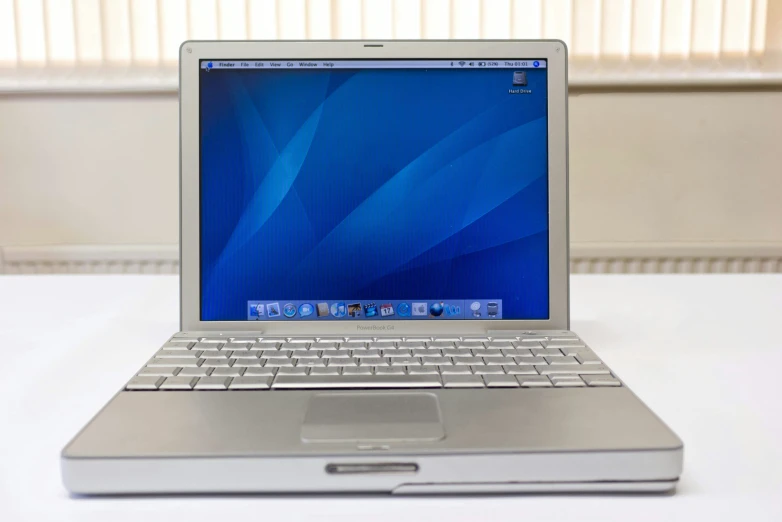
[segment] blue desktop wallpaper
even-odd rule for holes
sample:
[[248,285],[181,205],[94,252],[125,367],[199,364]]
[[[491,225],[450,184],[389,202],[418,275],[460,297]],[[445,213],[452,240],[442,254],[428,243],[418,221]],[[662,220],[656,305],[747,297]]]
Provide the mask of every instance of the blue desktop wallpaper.
[[204,321],[246,320],[248,300],[288,300],[334,301],[338,300],[501,299],[504,319],[548,319],[547,97],[545,69],[527,70],[528,94],[511,93],[513,69],[367,69],[295,70],[202,70],[200,78],[201,171],[201,316]]

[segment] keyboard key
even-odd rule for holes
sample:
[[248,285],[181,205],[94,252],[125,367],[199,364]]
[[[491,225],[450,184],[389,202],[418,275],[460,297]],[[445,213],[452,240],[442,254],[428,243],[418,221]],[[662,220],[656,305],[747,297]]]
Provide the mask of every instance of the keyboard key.
[[453,359],[454,364],[459,365],[483,365],[484,363],[482,358],[478,357],[457,357]]
[[473,350],[474,355],[484,357],[501,357],[504,355],[500,349],[488,348],[480,350]]
[[284,351],[264,349],[265,350],[260,350],[259,355],[260,358],[289,358],[293,352],[289,351]]
[[232,351],[237,350],[247,350],[251,346],[252,342],[228,342],[220,349],[224,350],[228,350]]
[[443,355],[441,349],[427,348],[420,349],[412,349],[412,355],[416,357],[442,357]]
[[294,352],[293,358],[298,360],[305,359],[320,359],[320,351],[309,351],[300,351]]
[[244,373],[243,377],[266,376],[271,376],[275,375],[277,371],[277,367],[268,367],[256,368],[252,367],[246,369]]
[[[348,367],[357,366],[359,359],[337,359],[328,359],[326,364],[330,367]],[[363,366],[365,361],[370,359],[362,359],[362,364]],[[367,366],[371,366],[368,363]]]
[[607,367],[600,365],[550,365],[548,366],[535,366],[536,370],[542,375],[557,374],[611,374]]
[[510,357],[484,357],[484,361],[486,365],[515,365],[514,359]]
[[175,367],[148,367],[140,370],[137,376],[162,376],[167,377],[176,375],[179,368]]
[[231,352],[229,351],[223,351],[214,349],[216,350],[205,350],[201,351],[201,357],[205,359],[218,358],[230,358]]
[[193,367],[200,366],[200,364],[203,359],[179,358],[169,358],[159,359],[155,358],[147,362],[146,367],[168,367],[172,366],[179,367]]
[[241,376],[247,369],[243,367],[217,367],[219,368],[214,368],[212,374],[211,372],[211,377],[230,377]]
[[[341,368],[342,375],[372,375],[372,367],[364,366],[350,366]],[[339,368],[335,368],[333,369],[339,370]]]
[[294,360],[287,358],[269,358],[261,360],[265,367],[290,367],[294,365]]
[[164,381],[166,377],[158,376],[145,376],[143,377],[135,377],[126,384],[125,388],[129,390],[156,390]]
[[188,350],[195,345],[195,342],[185,342],[181,341],[171,340],[163,345],[160,350],[177,350],[179,351]]
[[286,343],[282,343],[278,348],[280,350],[305,350],[309,349],[309,343],[303,342],[290,342]]
[[538,375],[517,375],[515,376],[519,383],[523,387],[552,387],[553,384],[547,377]]
[[341,344],[340,348],[345,349],[353,349],[366,348],[366,344],[368,344],[364,341],[348,341],[341,343]]
[[424,342],[418,341],[405,341],[398,344],[398,348],[403,349],[417,349],[424,348],[425,346]]
[[579,364],[578,360],[574,357],[566,356],[561,357],[545,357],[545,359],[549,365],[568,364]]
[[231,355],[232,358],[239,359],[257,359],[261,356],[262,350],[248,350],[246,351],[234,351]]
[[445,388],[484,388],[484,383],[482,379],[479,375],[451,374],[446,374],[442,376],[443,383]]
[[588,386],[592,387],[609,386],[616,387],[621,386],[621,382],[617,379],[608,375],[585,375],[582,377]]
[[440,373],[438,366],[407,366],[407,373],[411,375],[436,375]]
[[216,350],[220,348],[225,342],[206,342],[202,341],[195,344],[191,349],[202,350]]
[[511,344],[512,346],[512,343],[517,342],[518,338],[516,337],[510,337],[500,338],[492,337],[491,344]]
[[357,358],[380,357],[382,356],[382,349],[365,349],[363,350],[353,350],[353,357]]
[[384,357],[392,358],[393,357],[410,357],[412,353],[410,349],[390,348],[388,349],[383,349],[382,352]]
[[587,385],[583,381],[579,379],[580,380],[553,380],[554,386],[557,387],[583,387]]
[[488,375],[483,375],[483,379],[487,387],[491,388],[494,387],[519,387],[519,383],[516,378],[512,375],[494,375],[490,374]]
[[538,375],[537,371],[534,368],[534,366],[526,365],[503,365],[502,367],[504,371],[508,374],[529,375]]
[[259,367],[263,365],[260,359],[252,358],[254,359],[236,359],[232,367]]
[[195,390],[223,390],[227,389],[231,381],[231,377],[203,377],[198,380],[195,386]]
[[558,349],[542,348],[534,348],[530,351],[532,351],[533,356],[541,356],[550,357],[563,356],[562,352]]
[[337,342],[315,342],[310,345],[310,350],[328,350],[337,349],[338,345]]
[[367,388],[377,389],[390,388],[438,388],[442,386],[439,376],[435,375],[343,375],[337,376],[310,376],[278,375],[272,385],[272,389],[344,389]]
[[193,376],[202,377],[209,376],[213,370],[213,368],[199,367],[189,367],[185,368],[182,368],[176,376]]
[[396,344],[393,342],[382,341],[384,342],[373,342],[368,344],[367,347],[370,349],[378,349],[395,348]]
[[322,367],[326,366],[327,361],[326,359],[314,358],[313,359],[307,358],[294,358],[297,367]]
[[234,378],[231,382],[229,388],[231,390],[242,390],[265,389],[269,389],[273,379],[273,376],[245,376]]
[[[448,366],[444,365],[445,366],[439,366],[437,367],[442,374],[449,374],[453,375],[462,374],[472,374],[472,371],[469,366],[462,366],[452,365]],[[423,367],[426,368],[434,368],[432,367]]]
[[161,385],[159,389],[164,390],[189,390],[193,388],[198,379],[197,377],[168,377]]
[[481,342],[460,342],[455,345],[456,348],[477,349],[481,349],[485,348],[484,344]]
[[230,367],[235,360],[231,359],[204,359],[202,366],[207,367]]
[[513,349],[514,347],[511,342],[501,342],[494,340],[486,345],[487,350],[494,350]]
[[229,342],[236,344],[240,343],[247,344],[251,344],[258,341],[259,337],[245,336],[241,336],[243,337],[231,337]]
[[474,373],[479,375],[488,374],[505,374],[501,366],[484,366],[474,365],[470,367]]
[[[311,367],[308,375],[314,376],[319,375],[340,375],[340,368],[336,367]],[[281,374],[287,374],[285,371]]]
[[288,342],[290,343],[297,344],[310,344],[317,341],[313,338],[304,338],[298,337],[296,338],[289,338]]
[[453,364],[450,358],[446,357],[429,357],[421,359],[423,365],[449,365]]
[[403,375],[406,373],[404,367],[395,366],[386,366],[388,367],[380,366],[376,366],[374,370],[375,375]]
[[442,348],[443,355],[451,357],[472,357],[472,352],[470,349],[460,348],[459,349],[455,348]]
[[448,341],[436,340],[429,343],[428,346],[429,348],[438,349],[452,349],[455,345],[453,341]]
[[421,359],[414,357],[399,357],[397,358],[391,358],[390,361],[391,366],[421,366]]
[[339,350],[328,351],[324,351],[322,356],[329,359],[336,358],[351,358],[351,351],[346,349],[337,349]]
[[388,366],[388,361],[381,357],[370,357],[366,358],[359,359],[361,366],[379,366],[377,365]]
[[546,365],[547,361],[542,357],[526,357],[523,356],[519,357],[514,357],[514,361],[519,365]]
[[503,355],[508,356],[529,357],[533,355],[529,349],[521,348],[507,348],[502,350]]
[[309,368],[303,367],[282,367],[278,369],[277,376],[286,375],[300,375],[302,376],[307,375]]

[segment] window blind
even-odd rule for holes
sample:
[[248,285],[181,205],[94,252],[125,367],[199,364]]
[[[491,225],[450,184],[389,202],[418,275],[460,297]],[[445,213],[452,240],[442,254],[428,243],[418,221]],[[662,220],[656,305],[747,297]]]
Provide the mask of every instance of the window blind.
[[775,65],[782,50],[782,0],[0,0],[0,73],[6,82],[67,77],[74,81],[119,73],[125,82],[146,82],[151,75],[173,83],[179,45],[185,39],[517,39],[559,38],[569,43],[572,79],[615,82],[634,81],[640,78],[681,79],[698,75],[702,78],[779,78],[782,68]]

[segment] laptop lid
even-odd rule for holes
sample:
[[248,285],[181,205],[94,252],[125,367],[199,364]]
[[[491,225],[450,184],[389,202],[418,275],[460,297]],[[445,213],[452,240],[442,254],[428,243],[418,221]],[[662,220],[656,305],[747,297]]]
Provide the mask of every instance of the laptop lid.
[[181,330],[211,330],[330,335],[484,333],[488,330],[564,329],[568,327],[567,154],[567,49],[560,41],[381,41],[302,42],[185,42],[180,51],[181,229]]

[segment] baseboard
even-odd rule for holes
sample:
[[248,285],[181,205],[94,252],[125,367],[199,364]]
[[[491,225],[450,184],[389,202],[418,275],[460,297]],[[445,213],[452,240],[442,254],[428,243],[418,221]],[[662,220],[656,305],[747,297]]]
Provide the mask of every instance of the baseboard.
[[[573,243],[571,247],[571,273],[621,274],[626,273],[782,273],[782,244],[774,243]],[[15,246],[0,247],[0,274],[46,274],[69,273],[104,274],[120,273],[137,274],[176,274],[179,270],[179,254],[177,245],[54,245],[29,247]]]

